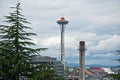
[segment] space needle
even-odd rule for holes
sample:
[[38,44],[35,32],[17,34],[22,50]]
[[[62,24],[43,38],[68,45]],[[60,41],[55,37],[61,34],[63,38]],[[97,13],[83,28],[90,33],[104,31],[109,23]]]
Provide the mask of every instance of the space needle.
[[66,70],[66,66],[65,53],[64,43],[64,39],[65,27],[68,23],[68,21],[63,17],[62,17],[56,22],[59,24],[61,31],[61,61],[64,66],[64,70]]

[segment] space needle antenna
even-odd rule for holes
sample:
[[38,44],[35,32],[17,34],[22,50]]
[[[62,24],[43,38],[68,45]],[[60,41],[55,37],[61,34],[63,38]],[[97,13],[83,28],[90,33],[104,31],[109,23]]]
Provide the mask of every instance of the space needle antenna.
[[62,18],[63,16],[63,11],[62,13]]
[[17,0],[17,3],[19,3],[19,0]]

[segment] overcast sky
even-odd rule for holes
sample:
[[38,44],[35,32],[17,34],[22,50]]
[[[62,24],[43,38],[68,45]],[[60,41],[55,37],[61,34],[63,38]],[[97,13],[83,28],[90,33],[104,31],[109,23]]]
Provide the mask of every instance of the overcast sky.
[[[55,57],[59,60],[60,58],[60,28],[58,24],[55,22],[63,15],[69,22],[70,23],[66,26],[65,33],[65,51],[67,63],[79,63],[79,51],[77,50],[79,46],[79,41],[85,41],[87,50],[86,53],[86,65],[93,64],[112,65],[116,65],[120,64],[115,60],[120,57],[120,56],[117,55],[116,50],[120,50],[120,0],[18,0],[21,4],[22,12],[25,16],[30,23],[31,21],[31,25],[28,26],[33,28],[33,30],[32,31],[38,35],[36,36],[31,37],[33,40],[37,45],[37,47],[46,47],[50,49],[40,53],[41,55]],[[1,22],[6,19],[2,16],[8,15],[11,12],[13,12],[13,10],[9,8],[15,6],[17,0],[0,0],[0,24],[4,22]]]

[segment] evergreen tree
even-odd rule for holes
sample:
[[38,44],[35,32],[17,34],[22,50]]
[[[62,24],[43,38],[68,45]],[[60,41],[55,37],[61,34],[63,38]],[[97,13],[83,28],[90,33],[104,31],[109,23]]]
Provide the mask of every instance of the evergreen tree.
[[[114,78],[116,80],[120,80],[120,68],[118,74],[111,74],[107,75],[110,76]],[[117,50],[117,51],[120,56],[120,50]],[[120,58],[118,59],[117,59],[119,62],[120,63]],[[120,65],[118,66],[119,68],[120,66]]]
[[28,29],[32,29],[31,28],[24,25],[25,24],[30,22],[27,22],[26,18],[21,13],[20,3],[18,3],[17,2],[16,7],[12,7],[10,8],[15,9],[14,12],[9,14],[9,16],[5,16],[6,18],[7,25],[0,25],[0,79],[3,80],[19,80],[19,77],[22,76],[30,77],[32,73],[36,69],[32,63],[32,56],[36,53],[42,50],[46,50],[46,48],[39,48],[35,49],[31,48],[32,45],[36,45],[34,43],[30,42],[31,38],[30,40],[29,36],[37,35],[34,33],[29,33],[24,30]]
[[[120,50],[117,50],[117,51],[120,56]],[[120,57],[118,60],[120,64]]]

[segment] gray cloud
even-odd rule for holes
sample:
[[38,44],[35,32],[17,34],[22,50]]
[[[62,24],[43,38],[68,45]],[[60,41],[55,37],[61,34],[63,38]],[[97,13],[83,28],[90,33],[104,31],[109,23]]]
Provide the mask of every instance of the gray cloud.
[[[39,54],[46,55],[56,57],[58,58],[60,54],[60,29],[56,22],[62,15],[63,12],[65,18],[69,20],[70,23],[67,25],[65,35],[65,45],[67,62],[72,62],[79,63],[78,60],[79,53],[77,50],[79,41],[83,40],[86,41],[86,45],[87,49],[86,54],[86,64],[90,64],[99,62],[99,64],[117,65],[118,63],[111,58],[107,58],[114,54],[117,49],[119,49],[120,45],[119,36],[120,38],[120,8],[120,0],[50,0],[24,0],[20,0],[21,4],[23,10],[22,11],[25,16],[32,24],[27,26],[29,26],[33,28],[32,32],[33,31],[39,36],[33,37],[33,42],[35,42],[36,43],[38,47],[47,47],[50,49],[48,50]],[[4,20],[3,16],[7,15],[8,13],[13,11],[8,7],[14,6],[16,4],[16,0],[2,0],[0,4],[0,11],[1,15],[0,18],[1,18],[0,22],[2,23],[2,20]],[[106,60],[102,58],[102,55],[105,55]],[[96,61],[95,57],[100,57]],[[109,64],[108,61],[112,61]],[[95,54],[97,53],[102,53],[100,54]],[[104,60],[106,61],[100,61],[102,60],[100,59]],[[113,55],[115,56],[114,59],[117,55]],[[94,54],[94,56],[90,56]]]

